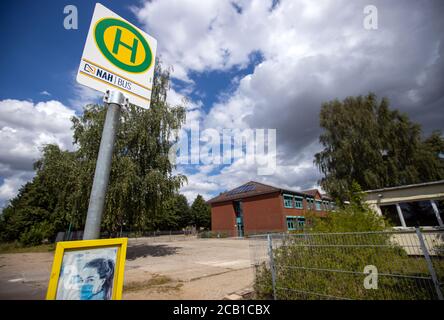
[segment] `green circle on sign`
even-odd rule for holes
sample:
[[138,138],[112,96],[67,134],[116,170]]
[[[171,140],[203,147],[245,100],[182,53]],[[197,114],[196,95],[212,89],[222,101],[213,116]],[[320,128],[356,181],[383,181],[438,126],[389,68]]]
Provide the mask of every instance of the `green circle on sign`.
[[[151,49],[144,37],[132,26],[124,21],[118,19],[112,18],[106,18],[101,20],[96,24],[94,32],[94,37],[97,45],[99,49],[108,61],[109,60],[112,64],[125,71],[133,73],[139,73],[143,72],[148,69],[151,65],[153,58]],[[133,34],[142,45],[145,51],[145,58],[140,64],[136,65],[130,65],[121,61],[114,56],[109,50],[105,43],[105,37],[104,39],[105,32],[108,28],[114,26],[120,27],[127,30]]]

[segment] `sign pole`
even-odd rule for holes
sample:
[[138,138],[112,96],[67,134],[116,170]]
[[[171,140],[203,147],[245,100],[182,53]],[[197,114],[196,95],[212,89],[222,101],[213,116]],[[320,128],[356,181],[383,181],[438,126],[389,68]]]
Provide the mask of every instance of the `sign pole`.
[[112,157],[117,129],[119,124],[120,110],[122,106],[130,103],[146,109],[150,107],[150,98],[153,85],[155,56],[157,45],[157,40],[99,3],[96,3],[76,78],[77,82],[88,87],[105,93],[104,101],[107,109],[94,176],[83,237],[84,240],[98,239],[100,235],[100,229],[111,167]]
[[106,118],[104,124],[98,156],[95,170],[94,179],[89,202],[87,217],[83,236],[83,240],[100,239],[100,229],[103,211],[111,167],[112,156],[114,147],[116,134],[119,123],[120,111],[121,107],[125,104],[126,99],[122,93],[118,91],[107,91],[103,100],[107,106]]

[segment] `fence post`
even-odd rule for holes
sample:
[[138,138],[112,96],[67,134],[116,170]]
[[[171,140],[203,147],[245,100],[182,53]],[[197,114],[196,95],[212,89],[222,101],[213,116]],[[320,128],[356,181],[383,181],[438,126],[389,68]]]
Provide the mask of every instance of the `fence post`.
[[272,277],[273,299],[276,300],[276,275],[274,262],[273,253],[272,239],[270,234],[267,235],[268,243],[268,251],[270,264],[270,268]]
[[435,271],[427,248],[422,234],[419,228],[415,228],[420,244],[422,250],[424,255],[425,260],[426,260],[431,277],[434,284],[437,295],[439,300],[443,300],[443,295],[441,291],[439,282]]

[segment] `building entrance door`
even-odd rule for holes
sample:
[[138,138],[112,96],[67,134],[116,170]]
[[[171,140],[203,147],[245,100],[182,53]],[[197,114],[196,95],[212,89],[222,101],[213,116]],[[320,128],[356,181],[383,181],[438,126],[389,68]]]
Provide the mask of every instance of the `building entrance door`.
[[234,203],[234,207],[236,216],[236,220],[237,236],[239,237],[243,237],[244,235],[244,225],[243,221],[242,202],[240,201],[235,201]]

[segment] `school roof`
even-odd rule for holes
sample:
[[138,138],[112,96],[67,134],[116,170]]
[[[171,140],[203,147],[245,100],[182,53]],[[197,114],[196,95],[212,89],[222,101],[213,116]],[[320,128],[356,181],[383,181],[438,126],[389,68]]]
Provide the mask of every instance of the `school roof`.
[[281,188],[261,183],[254,181],[250,181],[242,185],[231,190],[224,192],[206,202],[211,204],[242,199],[256,196],[274,193],[289,193],[295,195],[299,195],[305,197],[315,197],[318,192],[322,199],[331,200],[327,195],[322,195],[317,189],[313,189],[302,191],[298,191],[292,190],[285,188]]

